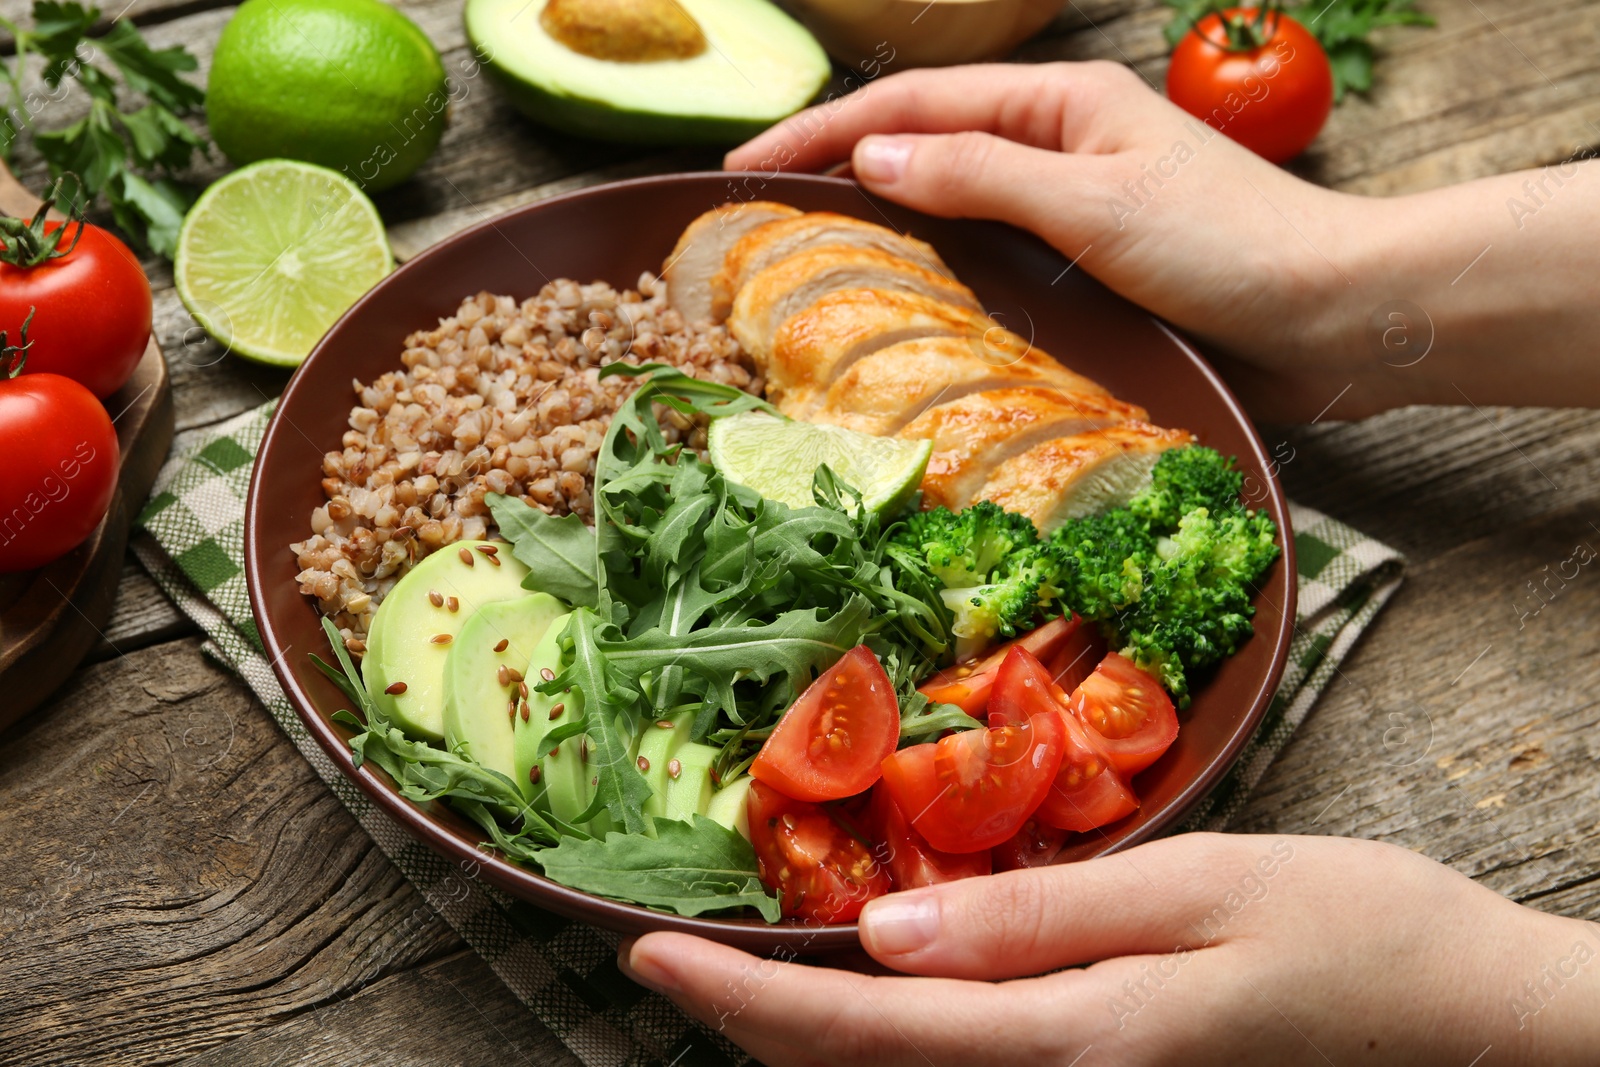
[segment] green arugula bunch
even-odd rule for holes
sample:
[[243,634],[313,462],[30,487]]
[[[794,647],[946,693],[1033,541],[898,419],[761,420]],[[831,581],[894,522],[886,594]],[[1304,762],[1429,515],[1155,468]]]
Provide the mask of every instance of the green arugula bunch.
[[[9,64],[0,59],[0,74],[8,91],[0,126],[0,159],[9,162],[23,127],[31,126],[68,81],[77,84],[90,98],[89,114],[62,129],[34,132],[34,144],[49,165],[52,179],[63,180],[63,211],[88,210],[103,194],[119,227],[137,241],[168,258],[175,252],[178,232],[194,193],[174,179],[208,143],[181,119],[204,104],[204,90],[180,76],[198,69],[197,59],[181,46],[152,50],[131,22],[118,19],[102,36],[90,37],[102,14],[99,8],[55,0],[36,0],[32,8],[33,28],[26,30],[1,17],[0,25],[15,41],[16,58]],[[24,90],[24,67],[30,54],[44,61],[42,77],[52,96],[46,101]],[[119,104],[119,87],[143,97],[143,105],[127,111]]]
[[[1415,0],[1308,0],[1297,4],[1272,4],[1301,24],[1318,39],[1328,56],[1334,79],[1336,102],[1342,101],[1348,90],[1366,94],[1372,88],[1375,53],[1369,38],[1372,32],[1383,27],[1401,25],[1432,26],[1436,23],[1432,17],[1416,9]],[[1177,11],[1164,29],[1169,45],[1176,45],[1204,16],[1234,5],[1211,0],[1163,0]]]

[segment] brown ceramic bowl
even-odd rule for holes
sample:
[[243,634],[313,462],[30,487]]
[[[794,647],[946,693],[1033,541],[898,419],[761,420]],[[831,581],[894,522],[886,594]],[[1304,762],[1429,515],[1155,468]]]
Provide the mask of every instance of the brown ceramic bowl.
[[809,28],[835,60],[870,80],[884,70],[902,70],[912,67],[953,65],[1001,58],[1050,22],[1065,5],[1065,0],[784,0],[784,4]]
[[[804,209],[837,211],[896,226],[931,242],[963,281],[1006,323],[1124,398],[1145,405],[1156,423],[1191,428],[1205,444],[1238,456],[1267,509],[1287,536],[1287,509],[1259,439],[1232,394],[1189,344],[1144,311],[1116,297],[1039,239],[1001,224],[933,219],[869,197],[853,182],[795,175],[768,179],[712,173],[648,178],[589,188],[525,206],[447,239],[410,261],[368,293],[336,324],[290,381],[261,447],[249,496],[246,521],[247,576],[253,612],[278,678],[308,728],[336,763],[408,831],[451,860],[477,859],[486,881],[550,911],[629,934],[668,929],[697,933],[754,951],[840,951],[858,945],[855,925],[817,929],[744,918],[683,918],[588,895],[477,849],[482,835],[471,823],[440,804],[418,806],[402,798],[381,769],[352,766],[347,729],[330,721],[346,700],[313,666],[307,653],[328,654],[313,603],[298,592],[290,543],[307,536],[310,512],[321,502],[321,453],[338,448],[352,404],[351,378],[367,380],[398,366],[405,336],[453,313],[464,296],[482,290],[526,299],[550,279],[568,277],[630,285],[643,270],[657,269],[685,224],[704,209],[735,197],[777,199]],[[1078,839],[1062,856],[1073,861],[1120,849],[1172,829],[1229,768],[1260,721],[1284,669],[1294,616],[1292,538],[1284,536],[1284,551],[1257,599],[1256,636],[1199,689],[1173,748],[1136,780],[1143,809],[1123,822]]]

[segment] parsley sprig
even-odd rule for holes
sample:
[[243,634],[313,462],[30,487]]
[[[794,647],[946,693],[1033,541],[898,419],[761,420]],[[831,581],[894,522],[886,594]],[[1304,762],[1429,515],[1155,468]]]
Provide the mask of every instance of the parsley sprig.
[[[1416,0],[1315,0],[1287,5],[1269,1],[1259,7],[1280,10],[1302,24],[1318,39],[1328,56],[1334,79],[1336,102],[1342,101],[1347,92],[1368,93],[1372,87],[1375,52],[1369,38],[1372,32],[1383,27],[1401,25],[1432,26],[1436,23],[1432,17],[1416,9]],[[1164,29],[1168,43],[1175,46],[1202,18],[1227,9],[1232,5],[1214,0],[1163,0],[1177,11]]]
[[[100,36],[90,36],[102,16],[99,8],[55,0],[35,0],[31,30],[0,17],[0,25],[15,41],[15,57],[9,64],[0,58],[0,91],[8,92],[0,121],[0,157],[9,163],[23,131],[32,126],[34,144],[59,183],[64,210],[87,210],[104,197],[119,229],[156,252],[170,257],[175,250],[178,230],[194,193],[175,178],[208,143],[181,118],[202,106],[205,91],[182,76],[197,69],[197,61],[182,45],[152,50],[131,22],[118,19]],[[38,129],[63,86],[71,81],[89,95],[90,109],[80,120],[60,129]],[[30,55],[40,58],[47,96],[26,90],[23,77]]]

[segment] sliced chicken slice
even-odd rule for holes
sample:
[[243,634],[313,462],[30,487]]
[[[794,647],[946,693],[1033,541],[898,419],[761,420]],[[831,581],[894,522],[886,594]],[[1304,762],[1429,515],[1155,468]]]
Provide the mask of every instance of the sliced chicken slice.
[[756,273],[738,292],[728,322],[729,329],[761,368],[767,365],[775,332],[784,321],[830,293],[846,289],[873,288],[918,293],[981,313],[983,309],[972,292],[961,284],[903,258],[872,249],[828,246],[799,253]]
[[1031,347],[1028,342],[972,310],[917,293],[870,289],[849,289],[831,293],[784,321],[775,333],[767,371],[769,398],[792,417],[802,418],[823,401],[827,387],[858,359],[901,341],[930,336],[972,337],[982,345],[984,357],[997,365],[1006,365]]
[[1071,371],[1038,350],[1029,351],[1010,365],[998,367],[981,357],[967,337],[925,337],[889,346],[861,359],[829,387],[825,403],[808,417],[812,421],[829,423],[876,435],[893,435],[933,405],[947,403],[977,392],[1015,387],[1034,386],[1096,396],[1107,396],[1103,387]]
[[686,227],[663,267],[662,276],[668,284],[668,302],[690,322],[710,319],[712,307],[711,279],[721,268],[727,252],[752,229],[774,221],[800,215],[801,211],[788,205],[766,201],[729,202],[701,214]]
[[1010,511],[1027,515],[1043,535],[1067,521],[1122,506],[1149,482],[1151,468],[1164,451],[1194,442],[1189,431],[1164,429],[1141,422],[1128,423],[1053,440],[1034,447],[1000,464],[977,494],[978,500],[989,500]]
[[825,246],[843,246],[873,249],[901,257],[948,278],[954,277],[932,246],[883,226],[833,212],[810,212],[766,223],[746,232],[727,252],[721,269],[711,279],[713,319],[720,321],[728,315],[738,291],[751,277],[777,262],[804,251]]
[[971,504],[993,470],[1003,462],[1049,440],[1147,418],[1144,409],[1112,398],[1033,386],[998,389],[972,394],[928,409],[897,432],[901,438],[931,439],[935,445],[921,486],[927,506],[943,505],[957,511]]

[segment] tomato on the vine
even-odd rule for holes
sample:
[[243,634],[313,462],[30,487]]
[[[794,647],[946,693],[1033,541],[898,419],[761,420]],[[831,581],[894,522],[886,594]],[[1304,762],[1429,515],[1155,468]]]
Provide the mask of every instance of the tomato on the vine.
[[83,385],[54,373],[16,375],[27,356],[27,325],[23,325],[17,346],[8,344],[9,331],[0,330],[0,454],[6,458],[0,464],[0,573],[40,568],[78,546],[95,530],[111,504],[118,470],[119,448],[112,422],[101,404]]
[[44,208],[30,221],[0,218],[0,327],[15,335],[30,312],[34,317],[30,331],[36,339],[28,354],[26,374],[52,373],[72,378],[103,399],[115,392],[131,375],[144,353],[152,332],[152,299],[150,285],[136,257],[120,240],[101,228],[78,221],[64,223],[46,221]]
[[1334,81],[1329,58],[1317,38],[1296,20],[1271,6],[1230,7],[1201,17],[1173,50],[1167,76],[1167,94],[1175,104],[1272,162],[1283,164],[1303,152],[1315,139],[1331,113],[1334,97]]

